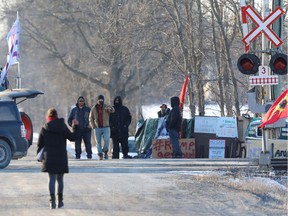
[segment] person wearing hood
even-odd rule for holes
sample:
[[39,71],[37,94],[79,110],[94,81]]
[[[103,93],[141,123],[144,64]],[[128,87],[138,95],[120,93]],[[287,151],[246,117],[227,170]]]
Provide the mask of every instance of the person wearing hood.
[[132,118],[130,112],[128,108],[122,104],[122,100],[120,96],[116,96],[114,100],[114,106],[115,112],[110,114],[109,123],[111,134],[111,136],[113,144],[113,152],[112,159],[119,159],[120,146],[119,146],[121,143],[122,152],[124,160],[125,159],[129,159],[133,158],[129,155],[128,156],[129,148],[128,144],[129,130],[129,126],[131,122]]
[[[68,159],[66,147],[66,139],[69,139],[71,141],[75,141],[78,135],[74,132],[71,132],[66,125],[63,118],[58,118],[57,110],[51,107],[47,112],[45,125],[41,129],[39,135],[37,146],[37,155],[44,146],[44,156],[42,161],[42,165],[41,172],[48,172],[49,180],[50,206],[51,210],[56,208],[55,193],[55,184],[57,180],[57,192],[58,198],[57,207],[59,208],[63,207],[63,195],[64,183],[63,179],[64,177],[64,173],[69,173],[68,163]],[[78,124],[77,120],[73,120],[72,124],[73,128],[78,126],[76,125]]]
[[175,96],[175,97],[170,98],[172,108],[167,118],[166,125],[166,130],[168,131],[170,139],[170,144],[171,142],[173,150],[172,154],[172,158],[182,158],[182,154],[179,142],[179,136],[181,128],[182,120],[182,116],[179,105],[180,105],[180,101],[179,97]]
[[[111,106],[104,103],[104,96],[99,94],[96,105],[92,107],[91,112],[90,110],[89,120],[91,127],[94,129],[95,139],[97,147],[98,154],[99,160],[103,160],[103,151],[104,153],[104,158],[108,160],[108,149],[110,140],[109,119],[110,114],[114,112],[114,108]],[[104,144],[102,148],[102,145],[102,137],[104,141]]]
[[75,155],[76,159],[80,159],[82,151],[81,146],[82,140],[84,141],[86,153],[87,153],[87,157],[88,159],[92,159],[92,155],[91,134],[91,128],[89,123],[89,119],[90,109],[85,103],[85,100],[83,96],[80,96],[77,100],[76,106],[72,109],[68,118],[68,123],[71,127],[72,126],[72,122],[75,118],[79,123],[79,124],[76,131],[78,139],[75,142]]

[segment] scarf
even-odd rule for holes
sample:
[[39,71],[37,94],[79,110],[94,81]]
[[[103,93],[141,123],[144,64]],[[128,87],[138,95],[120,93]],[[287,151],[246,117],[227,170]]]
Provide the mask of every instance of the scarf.
[[48,116],[47,118],[46,116],[46,123],[47,123],[56,119],[58,117],[52,117]]

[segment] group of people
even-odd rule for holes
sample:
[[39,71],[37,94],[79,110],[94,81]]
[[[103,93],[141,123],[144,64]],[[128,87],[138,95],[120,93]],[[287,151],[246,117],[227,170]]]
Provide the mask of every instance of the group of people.
[[[132,118],[129,109],[123,105],[122,100],[120,96],[114,97],[113,106],[105,104],[103,95],[98,95],[97,102],[91,109],[85,103],[84,97],[80,96],[77,100],[76,106],[72,109],[68,118],[68,123],[72,128],[72,132],[66,125],[63,118],[58,118],[58,114],[55,108],[48,109],[46,117],[46,122],[40,131],[37,146],[37,155],[44,146],[42,165],[41,172],[48,172],[49,180],[50,206],[51,209],[59,208],[63,207],[64,174],[69,172],[66,140],[75,141],[75,155],[77,159],[80,159],[82,151],[81,148],[82,139],[84,142],[88,160],[92,158],[91,135],[91,131],[93,128],[97,147],[99,160],[108,159],[108,148],[111,137],[113,144],[113,159],[119,159],[120,145],[121,143],[123,158],[133,158],[128,155],[129,149],[128,144],[129,128]],[[157,117],[166,117],[166,128],[169,133],[169,135],[173,150],[172,158],[181,158],[182,154],[179,143],[179,133],[181,129],[182,115],[179,107],[180,103],[179,97],[171,97],[171,110],[163,103]],[[57,202],[56,204],[55,186],[57,180]],[[102,138],[105,144],[102,147]]]
[[[110,138],[112,139],[113,147],[113,152],[112,159],[119,159],[120,149],[120,145],[121,143],[123,158],[126,159],[133,158],[128,154],[129,150],[128,145],[129,130],[129,126],[131,122],[132,118],[130,112],[128,108],[122,104],[122,100],[120,96],[115,97],[113,104],[113,106],[107,105],[104,101],[104,95],[98,95],[97,102],[91,109],[85,104],[85,100],[83,96],[80,96],[77,101],[76,106],[72,109],[68,118],[68,123],[71,127],[73,120],[77,120],[79,124],[75,131],[77,134],[77,138],[75,142],[75,155],[76,159],[80,159],[82,151],[81,148],[82,139],[84,142],[88,160],[92,158],[91,134],[91,130],[94,130],[95,139],[97,148],[98,156],[99,160],[108,159],[108,152],[109,148]],[[101,144],[103,139],[103,145]]]
[[[121,143],[123,158],[128,159],[133,158],[128,154],[129,150],[128,144],[129,128],[132,118],[129,109],[122,104],[122,100],[120,96],[115,97],[113,106],[105,104],[103,95],[98,95],[97,102],[91,109],[87,106],[86,106],[84,97],[80,96],[77,100],[76,106],[72,109],[68,118],[68,123],[72,128],[72,132],[66,125],[63,118],[58,118],[58,114],[55,108],[48,109],[46,116],[46,122],[40,131],[37,146],[37,155],[44,146],[41,172],[48,172],[49,180],[50,206],[51,209],[59,208],[63,207],[63,194],[64,182],[63,180],[64,174],[69,172],[68,166],[67,145],[66,140],[75,141],[75,155],[77,159],[80,159],[82,151],[81,148],[82,139],[84,142],[88,160],[92,158],[91,134],[91,130],[94,130],[95,137],[98,153],[99,160],[108,159],[108,149],[111,136],[113,144],[113,159],[119,159],[120,149],[120,145]],[[56,204],[55,186],[57,180],[57,202]],[[105,144],[102,147],[102,138]]]

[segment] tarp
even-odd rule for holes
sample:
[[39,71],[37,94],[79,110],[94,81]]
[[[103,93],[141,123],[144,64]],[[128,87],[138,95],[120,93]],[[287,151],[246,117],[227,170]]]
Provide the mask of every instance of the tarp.
[[[158,127],[158,122],[163,119],[159,118],[154,118],[156,119],[149,118],[144,121],[138,128],[135,135],[136,147],[136,151],[138,148],[138,153],[144,155],[149,151],[152,145],[152,140],[156,138],[157,138],[157,134],[159,134]],[[194,120],[192,119],[183,119],[182,124],[182,138],[192,138],[192,134],[194,130]]]
[[[236,138],[226,137],[219,137],[216,135],[218,124],[212,122],[211,127],[213,127],[213,131],[209,133],[199,132],[195,131],[195,118],[190,119],[183,119],[182,124],[182,135],[181,139],[185,139],[194,138],[195,140],[195,144],[196,158],[209,158],[209,144],[211,139],[218,139],[225,140],[225,158],[232,158],[236,156]],[[136,131],[135,140],[136,150],[140,158],[151,158],[152,154],[152,143],[153,139],[164,139],[162,135],[163,133],[158,130],[164,125],[159,121],[163,121],[161,118],[157,118],[153,119],[151,118],[138,123],[138,127]],[[214,117],[217,121],[217,118],[222,119],[222,117]],[[202,118],[208,120],[212,117]],[[199,130],[199,125],[197,127]],[[203,121],[200,122],[203,124]]]
[[158,119],[146,119],[143,123],[137,130],[135,136],[136,145],[136,149],[138,149],[139,154],[146,154],[147,152],[150,148],[152,144],[152,140],[154,139],[157,129],[158,123]]

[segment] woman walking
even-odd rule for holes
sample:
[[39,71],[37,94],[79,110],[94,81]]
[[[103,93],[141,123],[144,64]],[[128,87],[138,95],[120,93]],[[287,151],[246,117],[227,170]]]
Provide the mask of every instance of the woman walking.
[[[60,208],[64,205],[63,202],[63,198],[64,180],[63,182],[64,173],[69,173],[68,164],[68,160],[66,146],[66,139],[69,139],[71,141],[75,141],[76,138],[74,132],[72,133],[68,128],[64,122],[64,118],[58,118],[57,110],[51,107],[47,112],[46,121],[45,125],[42,127],[40,132],[37,147],[38,145],[37,155],[44,146],[44,156],[42,162],[42,172],[48,172],[49,178],[50,207],[52,209],[56,209],[55,190],[55,184],[57,180],[57,192],[58,198],[57,207]],[[73,120],[73,127],[78,124],[77,120]]]

